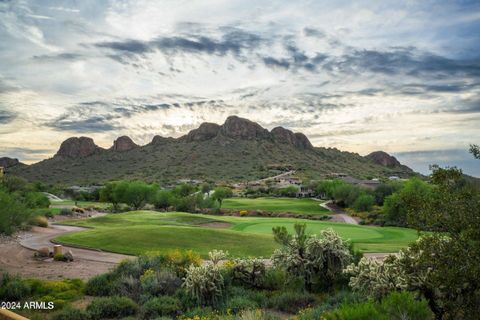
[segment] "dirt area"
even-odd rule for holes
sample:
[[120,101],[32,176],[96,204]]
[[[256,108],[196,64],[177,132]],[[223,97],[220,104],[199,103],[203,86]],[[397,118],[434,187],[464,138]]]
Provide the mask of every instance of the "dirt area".
[[211,223],[207,223],[199,225],[199,226],[204,227],[220,229],[223,229],[230,228],[232,224],[227,222],[209,222]]
[[[12,237],[0,237],[0,271],[6,271],[10,273],[17,274],[27,277],[46,279],[79,278],[84,279],[88,279],[98,274],[107,272],[119,262],[126,258],[131,258],[131,256],[78,248],[64,247],[64,252],[72,251],[74,258],[74,262],[59,262],[52,259],[41,260],[34,258],[35,251],[46,246],[51,249],[54,244],[50,241],[61,234],[72,232],[81,231],[83,228],[55,225],[51,225],[47,228],[34,227],[30,230],[21,232]],[[101,215],[100,213],[90,213],[83,216],[77,216],[74,218],[84,218]],[[59,221],[65,218],[58,215],[55,220]]]
[[98,274],[107,272],[116,264],[114,263],[85,260],[77,257],[74,261],[69,263],[53,261],[53,258],[43,261],[35,259],[33,255],[34,251],[21,246],[17,240],[4,241],[0,242],[0,271],[6,271],[13,274],[17,274],[26,277],[45,279],[79,278],[84,279],[88,279]]

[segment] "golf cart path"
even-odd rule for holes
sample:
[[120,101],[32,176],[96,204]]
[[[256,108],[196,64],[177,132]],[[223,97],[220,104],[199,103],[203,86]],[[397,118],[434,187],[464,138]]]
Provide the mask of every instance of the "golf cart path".
[[[63,234],[82,231],[88,229],[79,227],[60,225],[51,225],[47,228],[34,227],[30,232],[23,234],[19,240],[19,244],[25,248],[35,251],[45,247],[51,248],[54,244],[53,239]],[[127,258],[131,258],[132,256],[107,252],[91,249],[84,249],[64,245],[64,252],[71,250],[75,259],[79,259],[98,262],[116,264]]]
[[330,200],[318,204],[322,207],[330,211],[330,212],[335,214],[336,216],[342,218],[345,223],[350,224],[358,225],[359,223],[356,219],[347,214],[337,206],[332,206],[333,202]]

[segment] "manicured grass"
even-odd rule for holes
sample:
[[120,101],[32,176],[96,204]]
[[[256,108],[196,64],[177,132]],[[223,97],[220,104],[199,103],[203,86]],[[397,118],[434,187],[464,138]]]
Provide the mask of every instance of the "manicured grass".
[[286,212],[300,214],[324,214],[328,212],[328,210],[320,206],[321,202],[310,199],[284,198],[230,198],[224,200],[222,206],[223,208],[245,210],[259,210],[275,212]]
[[[387,227],[376,227],[349,225],[341,223],[327,222],[288,218],[274,218],[215,216],[174,212],[162,213],[147,211],[136,211],[125,213],[108,215],[87,220],[69,221],[70,225],[89,227],[95,229],[60,236],[56,239],[65,244],[77,245],[121,253],[138,255],[150,251],[166,252],[172,249],[191,249],[205,257],[208,252],[213,249],[227,250],[234,256],[258,256],[269,257],[277,246],[274,242],[271,230],[273,226],[285,226],[292,232],[294,223],[306,223],[308,232],[317,234],[323,229],[332,228],[346,239],[350,239],[358,249],[364,252],[395,252],[404,247],[417,238],[416,232],[410,229]],[[225,229],[213,228],[212,222],[217,226],[222,222]]]
[[[89,201],[77,201],[77,206],[80,207],[93,207],[104,208],[108,207],[112,204],[110,203],[101,202]],[[64,200],[60,201],[52,201],[51,203],[51,207],[70,206],[75,206],[75,201],[71,200]]]

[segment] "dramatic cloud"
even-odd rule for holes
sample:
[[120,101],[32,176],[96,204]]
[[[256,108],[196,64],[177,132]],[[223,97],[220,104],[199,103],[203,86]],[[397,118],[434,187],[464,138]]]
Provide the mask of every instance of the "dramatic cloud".
[[[117,136],[127,134],[139,143],[148,143],[155,134],[178,137],[205,121],[221,123],[232,113],[249,118],[270,129],[278,125],[306,133],[315,145],[342,149],[363,154],[380,149],[401,155],[413,152],[434,152],[431,157],[440,156],[441,150],[459,150],[480,139],[480,3],[474,1],[424,2],[388,2],[289,1],[261,2],[252,0],[212,1],[85,1],[42,1],[0,1],[0,154],[16,153],[23,161],[35,161],[54,152],[62,140],[72,135],[91,135],[100,146],[109,147]],[[403,158],[410,166],[420,162],[424,172],[427,165],[411,154]],[[460,153],[459,157],[451,157],[453,165],[467,159],[468,154]],[[13,151],[20,147],[26,151]]]
[[2,110],[0,110],[0,124],[6,124],[13,121],[17,116],[16,114],[10,111]]

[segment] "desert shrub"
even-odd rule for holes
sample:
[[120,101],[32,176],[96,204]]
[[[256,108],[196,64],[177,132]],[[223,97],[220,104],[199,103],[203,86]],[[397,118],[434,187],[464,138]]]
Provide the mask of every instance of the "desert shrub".
[[66,262],[68,261],[67,256],[66,258],[64,254],[57,253],[59,254],[55,254],[54,256],[54,260],[57,261]]
[[357,319],[361,320],[374,319],[384,320],[395,319],[406,319],[425,320],[432,319],[433,315],[428,306],[427,302],[424,300],[416,300],[411,292],[394,292],[384,297],[381,303],[376,303],[372,300],[364,302],[350,303],[346,302],[337,309],[323,314],[323,318],[335,320],[344,320]]
[[19,228],[26,224],[30,217],[30,211],[25,208],[25,206],[12,195],[0,190],[0,233],[3,233],[9,235],[15,232]]
[[234,266],[232,271],[233,277],[234,282],[248,287],[252,287],[259,288],[263,286],[265,279],[266,269],[265,265],[263,261],[259,259],[237,259]]
[[349,265],[343,272],[350,275],[350,279],[349,286],[355,291],[378,300],[392,291],[405,289],[406,285],[405,280],[402,276],[398,260],[395,256],[390,256],[382,262],[374,259],[362,258],[357,265],[353,264]]
[[60,215],[68,216],[73,214],[73,211],[69,208],[62,208],[60,211]]
[[90,316],[92,320],[101,319],[115,318],[116,319],[136,314],[138,309],[138,305],[133,301],[126,297],[122,297],[115,296],[111,297],[104,297],[95,299],[88,305],[86,309]]
[[423,320],[432,319],[433,315],[429,308],[426,300],[416,300],[413,294],[408,292],[393,292],[385,297],[380,304],[379,309],[381,313],[387,315],[389,319],[408,319]]
[[227,259],[229,255],[228,251],[218,250],[214,249],[208,253],[209,260],[215,265],[217,266],[221,261]]
[[270,298],[268,304],[270,307],[286,312],[291,313],[295,313],[302,309],[306,308],[312,305],[315,301],[315,296],[312,294],[304,292],[297,292],[287,291],[279,294]]
[[227,301],[225,308],[228,310],[232,310],[230,311],[237,315],[240,311],[245,310],[256,309],[258,306],[256,302],[251,300],[244,296],[235,296]]
[[29,221],[30,224],[33,225],[45,228],[48,227],[48,221],[46,217],[44,216],[37,215],[37,216],[32,217]]
[[173,270],[177,275],[177,276],[181,278],[185,277],[187,270],[190,266],[200,266],[202,260],[199,255],[191,250],[182,251],[178,250],[172,250],[167,253],[165,257],[166,262],[166,266]]
[[372,195],[366,194],[361,194],[361,195],[357,197],[357,199],[353,202],[352,207],[354,209],[358,211],[368,211],[372,209],[372,207],[375,203],[375,199]]
[[329,320],[388,320],[389,318],[385,315],[378,311],[377,305],[371,301],[367,302],[352,304],[344,304],[337,309],[330,312],[324,313],[322,319]]
[[218,305],[222,300],[224,285],[224,279],[218,267],[213,265],[209,265],[196,267],[192,265],[188,268],[183,285],[192,298],[200,305]]
[[94,277],[89,280],[86,285],[85,290],[85,294],[93,296],[107,296],[111,295],[114,291],[114,278],[111,274],[107,273],[105,274],[101,274]]
[[5,272],[2,276],[0,290],[0,300],[7,301],[19,301],[23,300],[31,295],[31,289],[29,285],[25,282],[18,276],[12,276]]
[[153,296],[162,295],[172,295],[180,288],[182,283],[181,279],[176,276],[176,274],[170,271],[155,271],[152,269],[147,269],[140,279],[141,287],[144,294],[148,294]]
[[82,280],[78,279],[69,279],[60,281],[48,280],[30,279],[26,279],[25,282],[30,286],[31,290],[31,295],[41,301],[61,301],[65,302],[74,300],[82,296],[85,286]]
[[143,319],[153,319],[159,317],[166,316],[175,317],[181,309],[180,301],[174,297],[166,296],[161,296],[159,297],[153,298],[147,301],[142,307],[142,315]]
[[329,311],[331,311],[337,308],[343,304],[350,304],[355,303],[359,301],[359,297],[354,293],[350,291],[340,291],[326,297],[322,302],[322,303],[313,308],[309,308],[303,309],[297,314],[298,320],[319,320],[324,319],[323,314]]
[[272,268],[267,268],[265,274],[263,283],[262,287],[265,289],[270,290],[279,290],[283,288],[286,281],[286,275],[285,271],[280,268],[270,267]]
[[139,279],[135,278],[131,276],[120,276],[115,282],[114,286],[115,294],[121,296],[125,296],[130,298],[137,301],[142,293],[142,288]]
[[24,202],[27,207],[32,209],[37,208],[48,208],[50,204],[48,197],[41,192],[27,192],[24,197]]
[[67,306],[60,311],[56,313],[52,316],[52,320],[89,320],[90,318],[88,313],[83,310],[71,308],[72,307]]
[[328,287],[333,285],[342,275],[342,271],[352,259],[348,243],[344,241],[336,232],[331,229],[322,230],[319,239],[314,235],[306,235],[306,224],[294,224],[295,235],[289,235],[285,227],[273,228],[275,241],[283,246],[274,252],[272,259],[275,267],[283,268],[288,275],[287,279],[292,280],[302,278],[304,287],[309,291],[323,287]]

